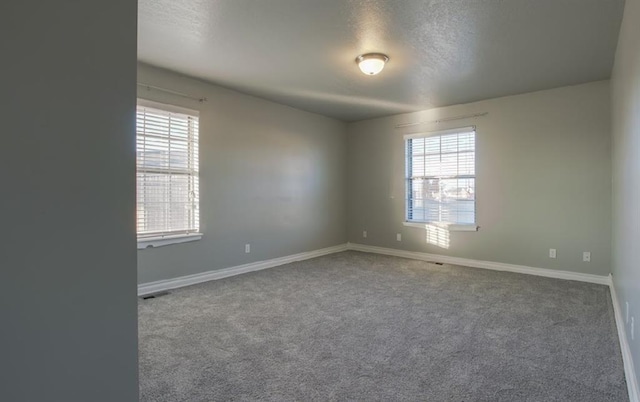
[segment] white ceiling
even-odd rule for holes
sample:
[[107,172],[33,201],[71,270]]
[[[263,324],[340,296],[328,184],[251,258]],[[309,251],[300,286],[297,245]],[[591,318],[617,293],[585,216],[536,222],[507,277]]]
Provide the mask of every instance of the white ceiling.
[[[349,121],[460,103],[610,78],[624,0],[245,0],[139,0],[139,28],[138,53],[140,61],[206,80],[227,87],[302,109]],[[369,52],[383,52],[391,58],[382,74],[374,76],[362,75],[354,61],[357,55]]]

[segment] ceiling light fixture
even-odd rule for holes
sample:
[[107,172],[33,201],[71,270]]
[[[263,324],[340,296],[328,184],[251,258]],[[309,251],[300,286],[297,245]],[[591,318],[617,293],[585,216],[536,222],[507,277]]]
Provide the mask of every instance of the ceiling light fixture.
[[367,53],[369,54],[364,54],[357,57],[356,60],[360,69],[364,74],[369,75],[375,75],[381,72],[389,58],[389,57],[383,54],[379,53]]

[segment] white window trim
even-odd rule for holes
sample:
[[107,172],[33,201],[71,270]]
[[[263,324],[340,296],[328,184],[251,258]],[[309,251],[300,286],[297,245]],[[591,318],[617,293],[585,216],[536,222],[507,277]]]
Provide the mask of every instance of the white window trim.
[[200,240],[204,235],[201,233],[190,233],[186,234],[174,234],[145,237],[138,238],[137,249],[155,248],[158,247]]
[[403,225],[409,227],[426,228],[427,226],[431,226],[435,227],[442,228],[450,232],[464,232],[468,231],[471,232],[475,232],[479,230],[479,226],[475,224],[458,224],[442,222],[429,222],[407,221],[402,221]]
[[471,126],[466,126],[462,127],[443,130],[422,132],[418,133],[412,133],[403,135],[404,140],[417,138],[416,139],[429,137],[434,136],[440,136],[450,134],[455,134],[463,132],[473,131],[477,130],[475,125]]
[[[477,224],[477,209],[475,211],[475,224],[460,224],[445,222],[411,221],[407,221],[406,202],[405,200],[405,221],[401,222],[404,226],[411,227],[426,228],[426,226],[434,226],[445,229],[450,232],[463,231],[470,231],[474,232],[478,231],[480,227]],[[434,136],[439,136],[458,133],[466,131],[473,131],[477,134],[477,127],[474,125],[448,129],[435,131],[431,131],[416,133],[411,133],[403,135],[403,140],[405,144],[410,139],[424,138]],[[476,204],[475,208],[477,208],[477,198],[474,200]],[[405,156],[405,158],[405,168],[407,161]]]
[[[142,249],[159,247],[173,244],[177,244],[201,240],[204,235],[200,232],[192,232],[188,233],[182,232],[167,232],[165,233],[159,233],[148,235],[137,235],[137,249]],[[198,110],[190,109],[170,104],[158,102],[143,98],[137,97],[137,106],[147,107],[161,110],[173,113],[181,114],[195,117],[199,119],[200,112]],[[196,229],[201,231],[201,227]]]
[[198,110],[192,109],[187,108],[170,104],[158,102],[143,98],[137,97],[137,105],[140,106],[158,109],[170,112],[175,113],[193,116],[199,117],[200,113]]

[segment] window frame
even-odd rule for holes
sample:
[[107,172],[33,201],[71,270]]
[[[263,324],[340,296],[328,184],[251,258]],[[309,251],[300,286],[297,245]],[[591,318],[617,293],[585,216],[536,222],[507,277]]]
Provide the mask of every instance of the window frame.
[[[163,112],[174,113],[189,116],[197,119],[198,127],[195,141],[196,145],[194,153],[195,153],[196,165],[191,174],[196,176],[197,190],[197,209],[200,210],[200,184],[199,153],[200,131],[199,127],[200,113],[199,111],[178,106],[171,104],[162,103],[142,98],[137,98],[136,111],[136,192],[138,192],[138,181],[137,177],[140,172],[138,164],[138,132],[137,128],[138,122],[138,107],[145,107],[158,110]],[[200,240],[203,236],[200,219],[200,214],[198,211],[196,226],[193,230],[176,230],[146,234],[141,235],[138,231],[138,220],[137,216],[138,210],[138,203],[136,198],[136,223],[137,249],[143,249],[151,247],[157,247]],[[169,170],[165,174],[172,174]],[[189,158],[194,156],[190,154]]]
[[[479,228],[478,224],[477,203],[477,131],[476,126],[467,126],[441,130],[407,134],[403,136],[403,142],[405,155],[404,160],[404,172],[405,190],[403,226],[424,228],[428,226],[435,226],[443,228],[449,231],[477,231]],[[474,132],[474,173],[472,177],[474,181],[474,196],[473,203],[474,207],[473,211],[474,223],[463,223],[440,221],[424,221],[409,219],[410,209],[410,204],[414,198],[409,196],[410,188],[410,183],[412,176],[409,170],[410,164],[410,159],[413,160],[409,152],[409,140],[416,139],[434,137],[440,137],[445,135],[466,133],[469,132]],[[460,175],[457,175],[449,178],[456,178]]]

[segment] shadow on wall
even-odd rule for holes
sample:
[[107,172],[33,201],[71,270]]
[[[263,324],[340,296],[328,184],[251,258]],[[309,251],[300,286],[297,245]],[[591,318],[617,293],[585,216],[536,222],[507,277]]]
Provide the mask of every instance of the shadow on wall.
[[449,249],[450,236],[449,235],[449,230],[445,228],[429,224],[425,224],[426,236],[426,243],[445,249]]

